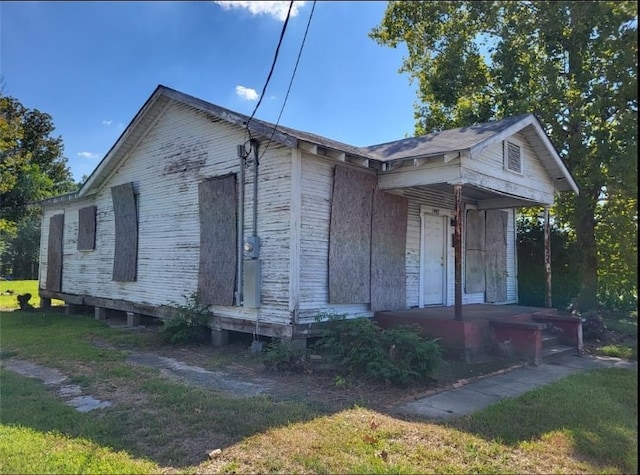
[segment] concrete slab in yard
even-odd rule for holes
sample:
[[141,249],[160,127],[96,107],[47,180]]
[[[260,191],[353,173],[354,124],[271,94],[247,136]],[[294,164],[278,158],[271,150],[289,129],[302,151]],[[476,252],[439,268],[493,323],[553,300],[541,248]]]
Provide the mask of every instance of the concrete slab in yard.
[[637,362],[613,358],[586,356],[582,357],[574,356],[568,356],[558,360],[552,364],[520,367],[508,372],[473,381],[461,387],[441,392],[418,400],[405,403],[395,407],[394,411],[398,413],[416,415],[433,419],[443,419],[470,414],[509,397],[515,397],[542,386],[546,385],[583,370],[599,368],[623,368],[637,371]]

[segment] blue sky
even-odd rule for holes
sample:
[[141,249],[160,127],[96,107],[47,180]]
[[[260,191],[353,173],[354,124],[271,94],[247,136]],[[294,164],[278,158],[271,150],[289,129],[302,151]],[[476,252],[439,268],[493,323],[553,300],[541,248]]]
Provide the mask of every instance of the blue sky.
[[[50,114],[56,127],[55,135],[62,136],[69,165],[77,182],[93,170],[159,83],[238,112],[251,114],[268,74],[289,2],[13,2],[1,1],[0,6],[0,75],[4,82],[4,93],[18,99],[24,105]],[[382,47],[368,37],[369,31],[381,21],[387,2],[366,2],[318,1],[292,88],[280,124],[356,145],[369,145],[402,138],[413,133],[415,92],[406,75],[397,73],[407,49]],[[281,109],[313,2],[295,2],[296,15],[290,19],[272,78],[256,115],[260,119],[275,122]]]

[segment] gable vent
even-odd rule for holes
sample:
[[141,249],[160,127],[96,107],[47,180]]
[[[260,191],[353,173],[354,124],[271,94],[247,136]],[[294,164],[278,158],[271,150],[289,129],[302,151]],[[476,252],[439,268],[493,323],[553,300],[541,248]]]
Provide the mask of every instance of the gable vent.
[[521,147],[518,145],[511,142],[506,142],[506,165],[507,169],[518,173],[522,173],[522,160]]

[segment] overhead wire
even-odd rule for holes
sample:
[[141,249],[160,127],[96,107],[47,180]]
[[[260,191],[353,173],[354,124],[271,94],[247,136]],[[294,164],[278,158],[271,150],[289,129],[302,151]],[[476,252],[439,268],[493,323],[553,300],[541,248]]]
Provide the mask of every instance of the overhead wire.
[[251,115],[246,123],[246,128],[250,136],[249,126],[250,122],[254,117],[261,103],[274,70],[276,64],[280,49],[286,30],[294,2],[294,0],[291,0],[289,6],[286,18],[285,19],[278,43],[275,52],[271,67],[265,82],[262,92],[256,105]]
[[280,111],[275,125],[273,128],[267,144],[264,148],[262,154],[260,155],[260,159],[264,156],[272,140],[278,126],[285,107],[286,105],[297,70],[299,63],[304,47],[316,4],[316,0],[314,0],[309,16],[304,34],[291,77],[285,97]]

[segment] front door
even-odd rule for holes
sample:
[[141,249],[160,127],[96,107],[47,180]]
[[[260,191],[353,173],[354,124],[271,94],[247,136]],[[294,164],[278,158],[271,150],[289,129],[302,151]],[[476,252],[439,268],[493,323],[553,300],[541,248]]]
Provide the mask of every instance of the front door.
[[442,216],[426,213],[423,216],[423,256],[422,261],[423,271],[422,288],[424,305],[444,305],[445,301],[446,244],[446,216]]

